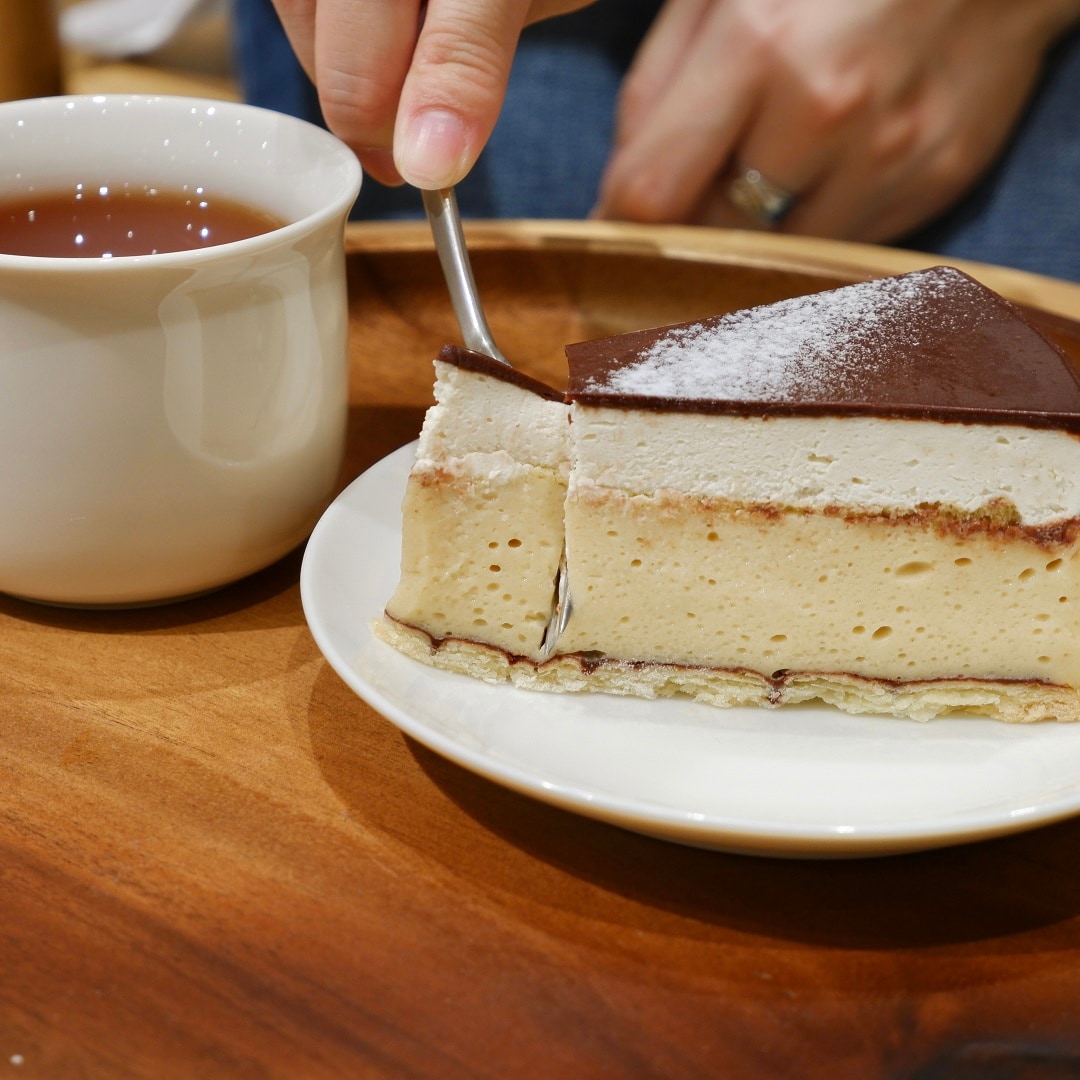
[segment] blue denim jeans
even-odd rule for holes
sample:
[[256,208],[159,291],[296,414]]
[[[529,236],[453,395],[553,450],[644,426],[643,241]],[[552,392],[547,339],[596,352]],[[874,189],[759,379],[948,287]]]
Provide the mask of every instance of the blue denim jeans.
[[[472,174],[458,187],[458,201],[465,216],[493,218],[583,218],[593,206],[611,140],[618,87],[640,40],[660,7],[661,0],[600,0],[581,11],[533,26],[524,32],[514,64],[506,102],[491,139]],[[900,243],[943,257],[981,260],[1080,281],[1080,30],[1062,41],[1053,53],[1043,81],[1010,145],[985,177],[948,213]],[[248,101],[319,122],[316,96],[291,52],[269,0],[235,0],[238,65]],[[360,218],[414,218],[423,215],[418,194],[408,188],[389,189],[366,179],[353,216]]]

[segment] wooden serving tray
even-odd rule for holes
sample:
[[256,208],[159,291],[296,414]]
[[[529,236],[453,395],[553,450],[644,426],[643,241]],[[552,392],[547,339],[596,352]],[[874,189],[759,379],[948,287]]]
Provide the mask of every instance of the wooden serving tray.
[[[203,599],[141,611],[68,612],[0,598],[0,1067],[17,1077],[326,1077],[723,1077],[793,1078],[1019,1075],[1033,1063],[1062,1075],[1080,1062],[1080,821],[939,853],[845,863],[754,860],[675,846],[574,816],[489,784],[408,740],[346,688],[320,656],[300,610],[299,552],[255,576]],[[468,227],[479,282],[497,340],[516,363],[546,378],[560,377],[564,342],[634,327],[679,320],[934,261],[881,249],[703,230],[522,223]],[[432,355],[457,334],[425,225],[360,226],[349,230],[352,408],[343,483],[416,434],[430,394]],[[1057,314],[1046,322],[1073,341],[1080,287],[990,268],[976,274],[1019,301]]]

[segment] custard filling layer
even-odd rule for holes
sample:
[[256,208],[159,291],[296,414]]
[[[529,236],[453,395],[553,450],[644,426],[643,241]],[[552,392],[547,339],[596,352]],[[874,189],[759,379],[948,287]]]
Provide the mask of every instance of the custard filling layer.
[[575,611],[557,651],[754,671],[768,678],[785,671],[839,672],[886,680],[958,678],[1044,681],[1074,685],[1080,682],[1080,596],[1076,592],[1080,544],[1057,548],[991,529],[960,535],[922,523],[910,526],[890,519],[724,507],[711,510],[699,500],[625,495],[594,489],[571,496],[566,503],[567,549]]

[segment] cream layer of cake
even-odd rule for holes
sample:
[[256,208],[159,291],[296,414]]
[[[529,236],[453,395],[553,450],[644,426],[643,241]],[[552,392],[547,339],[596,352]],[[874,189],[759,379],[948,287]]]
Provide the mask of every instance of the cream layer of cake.
[[[1006,303],[956,271],[940,268],[698,323],[570,347],[571,419],[557,473],[569,479],[564,507],[552,490],[543,537],[557,550],[565,537],[574,614],[551,661],[510,642],[511,616],[500,640],[462,617],[434,632],[430,605],[414,605],[410,618],[392,603],[387,635],[417,658],[489,679],[507,679],[533,688],[694,697],[717,704],[778,704],[819,698],[845,709],[927,717],[959,711],[1017,720],[1080,718],[1080,388],[1070,362]],[[520,501],[532,506],[531,527],[540,528],[539,500],[526,480]],[[537,576],[531,608],[540,624],[545,585]],[[475,369],[463,394],[483,397]],[[549,611],[556,550],[546,585]]]

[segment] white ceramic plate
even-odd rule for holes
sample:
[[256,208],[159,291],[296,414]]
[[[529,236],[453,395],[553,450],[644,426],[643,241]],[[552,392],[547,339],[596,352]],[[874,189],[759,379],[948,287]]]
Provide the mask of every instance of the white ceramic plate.
[[311,632],[330,664],[356,693],[411,737],[476,774],[554,805],[656,837],[727,851],[800,857],[879,855],[937,847],[1023,830],[1080,812],[1080,725],[1009,725],[974,719],[937,720],[926,724],[890,718],[850,716],[826,707],[721,710],[679,700],[648,701],[599,695],[557,695],[489,685],[411,661],[375,637],[371,630],[397,580],[400,542],[400,503],[415,447],[411,444],[388,456],[350,485],[327,511],[308,542],[301,575],[302,600]]

